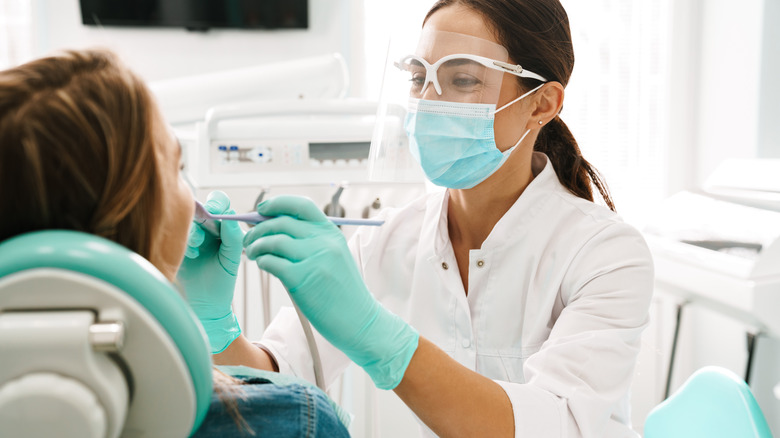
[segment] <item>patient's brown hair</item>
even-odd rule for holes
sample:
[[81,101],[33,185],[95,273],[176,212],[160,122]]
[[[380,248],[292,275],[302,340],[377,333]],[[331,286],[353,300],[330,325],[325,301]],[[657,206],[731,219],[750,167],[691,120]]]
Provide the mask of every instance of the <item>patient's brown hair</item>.
[[[0,72],[0,197],[5,211],[0,216],[0,241],[23,233],[48,229],[69,229],[94,234],[116,242],[139,254],[160,268],[163,261],[154,243],[159,240],[159,214],[162,210],[162,187],[154,135],[157,119],[156,104],[146,85],[111,52],[99,50],[68,51]],[[244,395],[235,386],[238,381],[214,369],[214,389],[241,431],[255,435],[239,412],[235,398]]]
[[117,242],[157,264],[160,260],[153,245],[157,223],[155,213],[161,210],[161,184],[153,139],[154,102],[145,84],[109,51],[67,51],[0,72],[0,196],[7,211],[0,216],[0,241],[18,234],[43,229],[70,229],[94,234]]

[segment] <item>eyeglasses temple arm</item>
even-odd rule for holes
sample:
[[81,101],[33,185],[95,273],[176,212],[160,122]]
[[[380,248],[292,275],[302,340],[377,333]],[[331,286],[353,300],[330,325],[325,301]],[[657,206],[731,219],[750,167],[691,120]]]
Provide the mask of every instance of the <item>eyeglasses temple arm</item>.
[[499,61],[493,61],[493,64],[498,67],[518,76],[530,78],[542,81],[543,82],[547,82],[547,80],[541,76],[535,73],[528,71],[524,70],[522,66],[518,64],[518,65],[511,64]]

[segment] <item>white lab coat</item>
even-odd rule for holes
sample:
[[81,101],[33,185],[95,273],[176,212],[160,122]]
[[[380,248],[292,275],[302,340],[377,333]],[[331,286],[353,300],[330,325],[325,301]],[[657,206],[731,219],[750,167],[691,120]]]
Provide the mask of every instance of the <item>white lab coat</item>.
[[[535,152],[533,163],[535,178],[491,232],[480,249],[470,251],[468,297],[465,293],[447,230],[447,192],[428,195],[403,208],[384,212],[385,225],[361,229],[349,243],[370,290],[385,307],[397,314],[462,365],[496,381],[505,390],[513,406],[517,437],[616,437],[639,436],[630,429],[629,392],[643,329],[648,323],[653,280],[652,257],[640,233],[608,209],[570,194],[560,183],[545,155]],[[266,332],[261,342],[276,358],[281,370],[313,381],[312,360],[294,311],[281,313]],[[347,358],[323,340],[320,346],[326,382],[331,383],[348,364]],[[433,435],[423,426],[421,435]]]

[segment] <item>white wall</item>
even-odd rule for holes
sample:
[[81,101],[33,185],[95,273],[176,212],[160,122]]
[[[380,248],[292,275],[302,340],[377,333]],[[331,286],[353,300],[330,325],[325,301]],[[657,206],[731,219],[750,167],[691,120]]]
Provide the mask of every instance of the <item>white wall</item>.
[[681,190],[698,188],[722,161],[728,158],[780,157],[780,83],[776,78],[780,76],[780,52],[777,47],[780,36],[780,4],[775,0],[747,0],[737,3],[727,0],[679,0],[674,3],[673,48],[670,54],[672,70],[670,121],[670,149],[668,165],[670,194]]
[[761,82],[761,100],[759,122],[759,135],[758,144],[760,157],[771,158],[780,158],[780,80],[780,49],[777,44],[780,40],[780,1],[765,1],[763,20],[763,36]]
[[667,169],[667,191],[665,197],[677,192],[696,187],[695,165],[697,156],[698,132],[697,126],[699,119],[698,103],[699,99],[699,75],[700,67],[699,56],[703,42],[701,36],[701,0],[689,0],[687,1],[673,1],[672,6],[671,41],[669,53],[670,77],[667,103],[669,101],[668,128],[668,148],[665,165]]
[[[698,187],[725,158],[755,158],[758,153],[758,141],[762,44],[764,0],[745,0],[737,3],[731,0],[701,0],[701,28],[700,53],[690,55],[699,57],[698,114],[696,161],[693,169]],[[686,75],[687,71],[677,71],[677,75]],[[763,41],[774,46],[777,42]]]
[[214,30],[202,33],[176,28],[154,28],[150,29],[82,26],[78,0],[34,0],[34,56],[40,56],[57,49],[99,46],[111,48],[119,53],[132,69],[148,81],[191,75],[336,52],[340,52],[348,62],[353,83],[350,95],[363,95],[362,77],[363,63],[361,0],[310,0],[309,29],[264,31],[248,30]]

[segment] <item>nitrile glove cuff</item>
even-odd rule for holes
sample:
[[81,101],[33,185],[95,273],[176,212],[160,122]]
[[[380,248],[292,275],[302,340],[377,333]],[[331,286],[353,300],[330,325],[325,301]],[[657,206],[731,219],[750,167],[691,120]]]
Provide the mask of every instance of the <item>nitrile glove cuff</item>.
[[378,316],[367,329],[362,337],[365,341],[357,349],[345,352],[353,361],[364,369],[379,389],[392,390],[400,384],[405,374],[407,368],[418,346],[419,340],[419,333],[415,328],[405,322],[398,316],[381,307]]
[[241,329],[236,318],[235,314],[231,311],[224,317],[217,319],[200,319],[200,322],[208,336],[211,348],[211,354],[217,354],[223,352],[241,333]]

